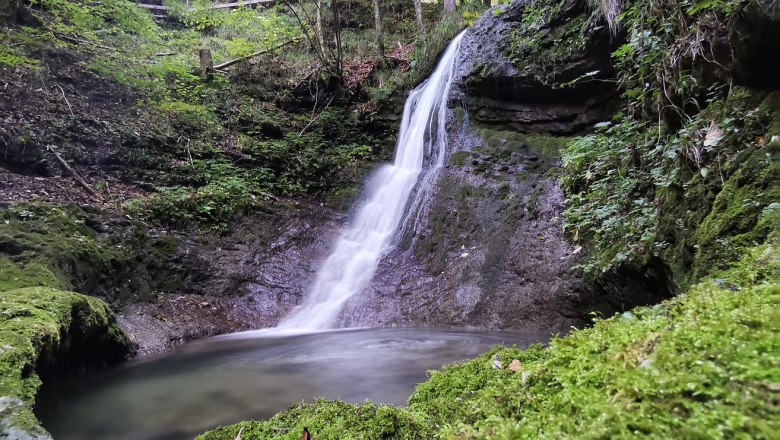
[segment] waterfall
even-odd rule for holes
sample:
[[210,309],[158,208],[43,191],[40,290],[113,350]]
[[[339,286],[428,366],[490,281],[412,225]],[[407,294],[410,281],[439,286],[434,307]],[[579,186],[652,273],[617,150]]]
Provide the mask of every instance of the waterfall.
[[[445,51],[435,70],[428,79],[413,90],[406,101],[393,164],[381,167],[368,182],[367,190],[369,195],[348,228],[339,238],[332,251],[319,270],[307,297],[294,313],[279,324],[279,329],[316,330],[329,328],[342,310],[347,300],[362,290],[371,281],[381,258],[394,242],[411,206],[417,205],[419,201],[411,200],[418,182],[429,184],[431,179],[424,178],[443,165],[446,146],[446,134],[445,130],[447,97],[449,93],[454,63],[464,31],[454,38]],[[429,167],[424,167],[425,155],[434,158]]]

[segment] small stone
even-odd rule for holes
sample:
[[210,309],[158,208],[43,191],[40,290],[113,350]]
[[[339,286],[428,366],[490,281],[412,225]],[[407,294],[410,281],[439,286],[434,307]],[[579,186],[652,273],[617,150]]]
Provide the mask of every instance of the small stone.
[[639,368],[647,368],[651,366],[652,362],[650,359],[645,359],[639,364]]
[[531,375],[531,372],[529,371],[523,371],[521,375],[521,382],[524,386],[526,384]]
[[496,369],[502,369],[503,367],[503,365],[500,359],[497,354],[494,354],[493,359],[492,357],[493,364],[493,368]]
[[203,307],[208,307],[210,305],[209,302],[204,301],[200,303],[200,306]]
[[469,256],[469,253],[467,252],[463,252],[465,253],[460,254],[460,258],[465,258]]
[[509,364],[508,368],[513,371],[516,372],[522,370],[522,366],[521,362],[517,359],[515,359]]

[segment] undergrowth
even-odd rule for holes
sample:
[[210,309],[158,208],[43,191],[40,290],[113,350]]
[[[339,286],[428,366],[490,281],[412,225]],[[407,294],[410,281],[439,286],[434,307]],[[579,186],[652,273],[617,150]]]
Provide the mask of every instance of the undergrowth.
[[[728,263],[743,250],[762,242],[769,232],[768,224],[777,224],[778,214],[773,204],[779,195],[771,181],[778,179],[777,148],[770,139],[777,134],[778,94],[753,91],[716,80],[724,67],[712,54],[717,39],[733,26],[733,21],[748,2],[727,0],[713,2],[650,0],[629,2],[615,24],[629,33],[626,43],[613,53],[618,79],[623,88],[626,106],[610,120],[599,124],[596,133],[575,139],[563,153],[564,167],[563,185],[567,193],[567,228],[574,240],[586,244],[591,251],[582,267],[591,277],[624,265],[641,265],[653,256],[662,256],[683,288]],[[613,16],[619,5],[607,2]]]
[[[123,179],[140,183],[153,194],[127,203],[129,213],[166,227],[199,225],[218,232],[226,231],[232,218],[282,197],[340,199],[354,190],[373,163],[390,155],[393,128],[374,113],[378,101],[393,101],[431,69],[438,53],[460,25],[450,21],[431,27],[436,8],[425,6],[429,33],[417,38],[411,3],[389,2],[384,6],[386,46],[402,46],[400,60],[369,64],[376,67],[356,90],[344,90],[309,48],[302,32],[312,30],[299,24],[291,10],[311,15],[312,4],[304,3],[253,9],[212,10],[208,1],[166,1],[173,8],[168,21],[155,21],[149,12],[125,1],[37,0],[27,7],[37,25],[2,27],[0,64],[23,77],[39,67],[44,78],[55,66],[47,58],[76,60],[75,70],[86,71],[132,90],[136,119],[127,115],[116,130],[121,136]],[[377,58],[371,39],[373,18],[370,2],[352,1],[343,4],[346,16],[342,35],[346,57],[358,63]],[[215,64],[266,50],[266,54],[238,64],[206,81],[200,77],[198,50],[210,49]],[[269,50],[287,42],[283,49]]]

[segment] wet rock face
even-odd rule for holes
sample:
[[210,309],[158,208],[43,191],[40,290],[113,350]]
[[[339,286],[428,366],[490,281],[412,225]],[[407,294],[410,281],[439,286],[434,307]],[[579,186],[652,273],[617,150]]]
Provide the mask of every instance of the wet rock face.
[[345,214],[314,204],[301,204],[250,214],[233,228],[234,232],[220,239],[204,236],[181,237],[178,246],[164,266],[157,269],[155,276],[168,280],[166,289],[148,302],[126,304],[118,312],[118,323],[134,343],[140,354],[159,352],[186,341],[218,334],[274,326],[300,302],[321,260],[325,258],[334,238],[345,218]]
[[[530,18],[539,14],[533,2],[517,1],[493,14],[485,13],[463,39],[454,95],[469,111],[475,123],[497,124],[523,132],[571,133],[584,129],[608,116],[614,108],[618,95],[612,82],[603,80],[611,78],[614,73],[609,56],[620,44],[620,37],[611,35],[608,27],[598,13],[590,11],[584,2],[570,0],[561,4],[550,17]],[[538,7],[552,10],[553,6],[544,4]]]
[[481,130],[464,136],[456,135],[457,144],[470,149],[451,154],[448,166],[441,172],[430,202],[423,210],[415,227],[410,229],[400,248],[381,261],[377,275],[366,292],[350,303],[343,315],[342,325],[467,326],[549,332],[565,332],[573,325],[584,324],[591,298],[590,291],[573,269],[580,252],[569,244],[563,232],[563,195],[557,183],[558,162],[555,151],[565,140],[547,137],[530,137],[508,131]]

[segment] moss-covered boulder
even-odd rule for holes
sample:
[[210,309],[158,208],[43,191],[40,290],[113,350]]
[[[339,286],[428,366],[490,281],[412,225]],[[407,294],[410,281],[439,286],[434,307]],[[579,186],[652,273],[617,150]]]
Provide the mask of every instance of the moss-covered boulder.
[[602,13],[587,2],[574,0],[549,0],[525,1],[521,0],[498,6],[481,17],[463,39],[457,68],[455,89],[459,100],[467,103],[471,119],[475,123],[505,126],[523,132],[574,133],[602,120],[614,109],[618,96],[610,54],[619,46],[622,37],[611,35]]
[[61,291],[46,287],[31,287],[0,292],[0,438],[47,438],[48,434],[40,425],[32,411],[38,391],[43,382],[54,381],[68,374],[87,369],[96,368],[124,359],[128,353],[127,338],[115,324],[113,315],[105,303],[98,299],[71,292]]
[[196,440],[210,440],[235,439],[239,433],[242,439],[299,440],[307,428],[315,439],[329,440],[415,439],[431,438],[434,431],[433,427],[424,423],[424,419],[418,415],[403,408],[369,403],[362,405],[351,404],[340,401],[331,401],[322,399],[312,404],[296,404],[267,421],[246,422],[219,428],[199,436]]

